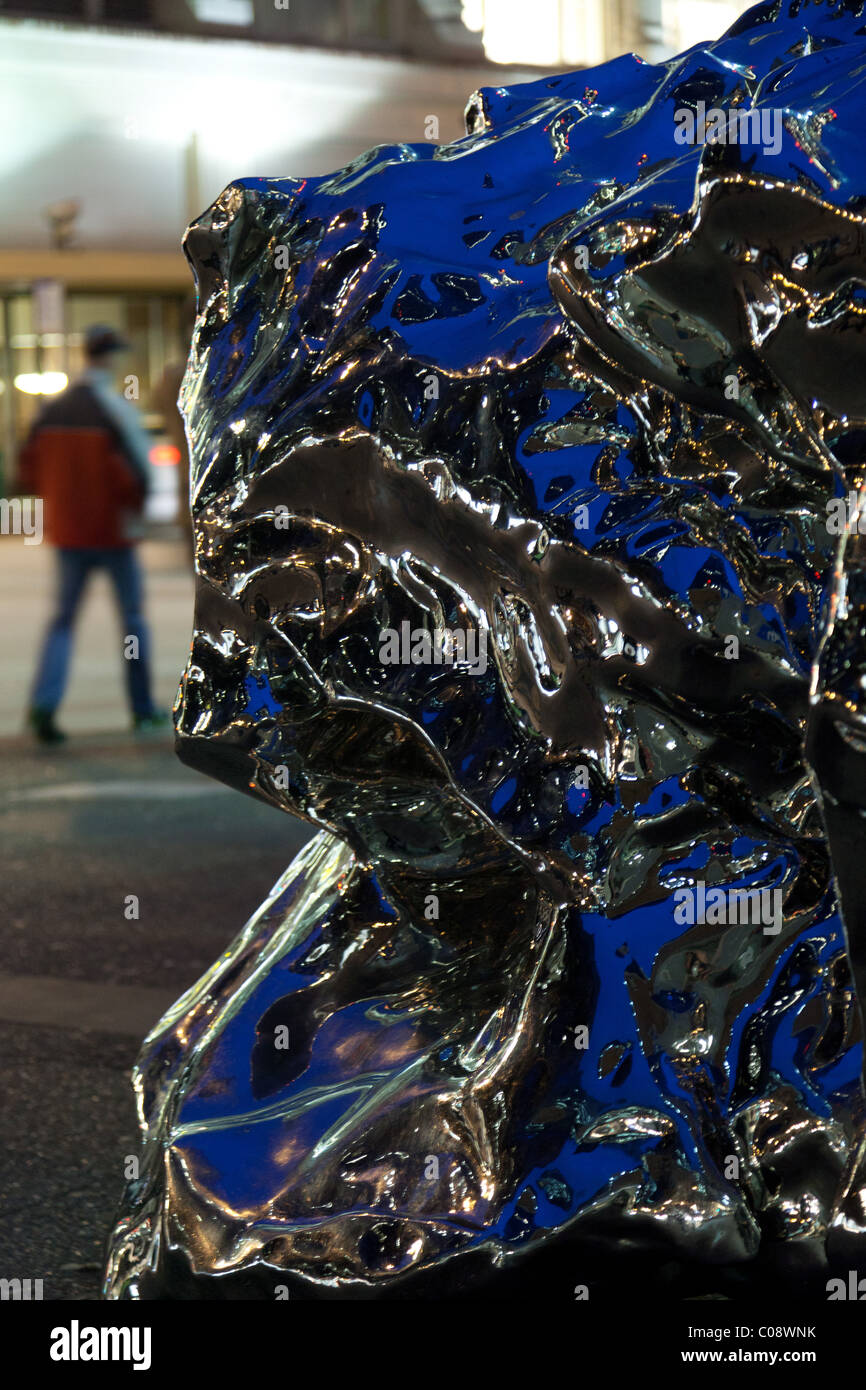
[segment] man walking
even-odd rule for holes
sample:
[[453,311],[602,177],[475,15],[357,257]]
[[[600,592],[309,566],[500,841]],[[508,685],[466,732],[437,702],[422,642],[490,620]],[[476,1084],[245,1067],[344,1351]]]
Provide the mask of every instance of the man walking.
[[90,573],[105,569],[113,582],[122,619],[127,687],[136,731],[167,723],[168,716],[153,709],[150,686],[149,633],[143,614],[143,581],[133,541],[133,526],[142,509],[148,485],[148,441],[134,407],[112,388],[112,364],[129,345],[110,326],[94,325],[85,334],[86,369],[78,380],[46,406],[33,426],[21,456],[22,489],[42,497],[47,538],[57,547],[59,591],[55,614],[47,632],[33,688],[29,721],[40,742],[57,744],[65,739],[54,720],[66,686],[75,619]]

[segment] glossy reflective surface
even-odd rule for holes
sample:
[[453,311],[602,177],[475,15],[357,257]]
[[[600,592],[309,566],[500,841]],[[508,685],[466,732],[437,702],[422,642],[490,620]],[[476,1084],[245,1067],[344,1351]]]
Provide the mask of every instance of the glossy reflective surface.
[[[858,1259],[865,1227],[860,1021],[852,964],[862,971],[866,709],[864,542],[857,530],[866,423],[863,117],[866,25],[860,4],[760,4],[722,40],[658,67],[628,55],[595,70],[477,94],[467,107],[468,136],[454,145],[380,147],[328,179],[244,180],[230,187],[186,237],[199,285],[199,319],[182,396],[192,443],[198,579],[194,641],[176,712],[183,759],[322,828],[228,952],[147,1038],[135,1075],[146,1148],[110,1245],[108,1297],[422,1296],[483,1285],[494,1298],[520,1268],[592,1285],[591,1248],[737,1266],[781,1248],[821,1273],[826,1258]],[[681,144],[679,113],[757,107],[769,118],[747,143]],[[408,650],[421,630],[461,632],[463,657],[417,665]]]

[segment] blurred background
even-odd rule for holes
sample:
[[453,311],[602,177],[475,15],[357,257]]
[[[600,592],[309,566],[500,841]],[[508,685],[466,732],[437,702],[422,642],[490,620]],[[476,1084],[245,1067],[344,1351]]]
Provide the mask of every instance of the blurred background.
[[[194,586],[182,509],[185,444],[175,403],[191,327],[192,280],[179,244],[185,227],[236,177],[317,175],[337,169],[374,144],[424,141],[436,117],[439,143],[462,135],[465,101],[478,86],[509,84],[560,68],[591,66],[631,49],[654,61],[723,32],[746,6],[735,0],[155,0],[0,0],[0,501],[13,495],[20,446],[38,410],[77,376],[83,364],[83,330],[93,322],[112,326],[130,342],[116,385],[139,411],[148,436],[152,487],[142,545],[157,703],[170,708],[189,647]],[[174,757],[170,731],[145,739],[130,733],[115,606],[104,574],[95,577],[77,624],[70,684],[59,715],[70,741],[58,749],[39,746],[23,731],[29,688],[56,585],[51,546],[0,533],[0,833],[4,848],[4,912],[0,918],[0,1070],[6,1124],[0,1162],[0,1277],[44,1279],[46,1298],[96,1298],[104,1243],[122,1186],[125,1157],[138,1148],[128,1072],[146,1029],[225,949],[311,830],[182,767]]]
[[338,0],[45,0],[23,5],[0,0],[0,327],[0,492],[41,395],[59,390],[80,365],[82,328],[92,321],[111,323],[134,344],[127,370],[140,382],[139,404],[159,449],[153,519],[173,520],[177,460],[157,396],[166,366],[184,355],[190,276],[179,249],[184,227],[235,177],[253,175],[313,175],[335,170],[375,143],[424,140],[427,116],[437,116],[441,142],[462,135],[462,108],[474,87],[531,78],[534,69],[589,66],[631,49],[654,61],[722,31],[744,7],[738,0]]
[[[339,168],[375,144],[428,139],[432,115],[439,143],[461,136],[466,99],[477,86],[510,84],[559,68],[591,66],[629,50],[655,61],[722,32],[746,6],[734,0],[307,0],[0,0],[0,351],[0,498],[15,491],[18,453],[36,413],[82,368],[83,329],[94,321],[116,327],[131,344],[116,384],[138,409],[150,437],[151,485],[143,550],[156,645],[154,662],[159,702],[171,705],[188,638],[191,586],[184,539],[186,452],[176,401],[193,315],[192,279],[180,246],[183,229],[237,176],[316,176]],[[0,652],[5,678],[0,686],[0,736],[18,731],[53,580],[47,546],[22,547],[21,537],[0,536]],[[115,654],[106,652],[102,634],[114,618],[100,579],[82,616],[64,717],[70,731],[121,729],[126,723]]]

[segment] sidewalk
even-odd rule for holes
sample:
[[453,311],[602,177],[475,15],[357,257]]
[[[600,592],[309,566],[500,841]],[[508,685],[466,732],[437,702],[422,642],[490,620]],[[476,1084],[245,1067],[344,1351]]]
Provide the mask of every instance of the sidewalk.
[[[131,733],[75,736],[59,750],[38,748],[27,738],[5,739],[0,754],[0,835],[4,844],[3,912],[0,916],[0,1068],[4,1137],[0,1151],[0,1277],[42,1278],[45,1299],[92,1299],[98,1296],[103,1247],[120,1199],[126,1158],[139,1152],[129,1071],[144,1035],[162,1013],[224,951],[311,832],[308,826],[185,768],[175,757],[170,736],[138,739]],[[87,673],[82,671],[77,701],[81,722]],[[130,920],[125,909],[133,893],[139,914]]]
[[[94,582],[81,614],[71,684],[58,721],[72,736],[62,747],[40,747],[22,729],[28,689],[50,602],[54,557],[48,546],[25,547],[20,538],[0,538],[0,832],[4,847],[3,912],[0,916],[0,1069],[4,1123],[0,1163],[0,1277],[43,1279],[45,1299],[92,1299],[98,1296],[104,1244],[122,1191],[126,1158],[139,1150],[129,1070],[146,1031],[225,949],[310,834],[309,827],[185,767],[174,755],[172,730],[138,738],[129,729],[117,619],[104,577]],[[170,708],[189,648],[194,585],[182,545],[151,540],[143,548],[155,658],[155,694],[161,706]]]
[[[25,545],[22,537],[2,536],[0,544],[0,738],[22,734],[30,686],[42,638],[53,603],[55,554],[49,544]],[[125,692],[120,624],[107,578],[101,574],[92,580],[80,613],[69,687],[57,721],[67,733],[127,731],[130,721]],[[183,542],[148,540],[139,548],[146,573],[146,608],[153,639],[154,698],[159,708],[171,709],[187,656],[192,629],[193,575]]]

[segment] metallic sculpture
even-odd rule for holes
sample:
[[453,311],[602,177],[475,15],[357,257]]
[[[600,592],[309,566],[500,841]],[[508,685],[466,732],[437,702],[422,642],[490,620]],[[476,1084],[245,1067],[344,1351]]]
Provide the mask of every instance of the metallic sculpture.
[[866,425],[866,190],[861,137],[866,49],[862,4],[782,2],[752,9],[724,38],[659,67],[628,55],[594,70],[474,95],[458,143],[377,148],[330,178],[240,181],[186,235],[199,286],[199,317],[182,396],[192,450],[198,581],[194,639],[176,710],[179,755],[190,764],[322,827],[233,945],[147,1038],[135,1073],[145,1153],[112,1239],[105,1290],[109,1298],[501,1295],[592,1287],[595,1265],[642,1252],[723,1271],[771,1265],[802,1284],[860,1256],[866,1228],[860,1018],[852,969],[862,972],[866,719],[866,593],[859,507]]

